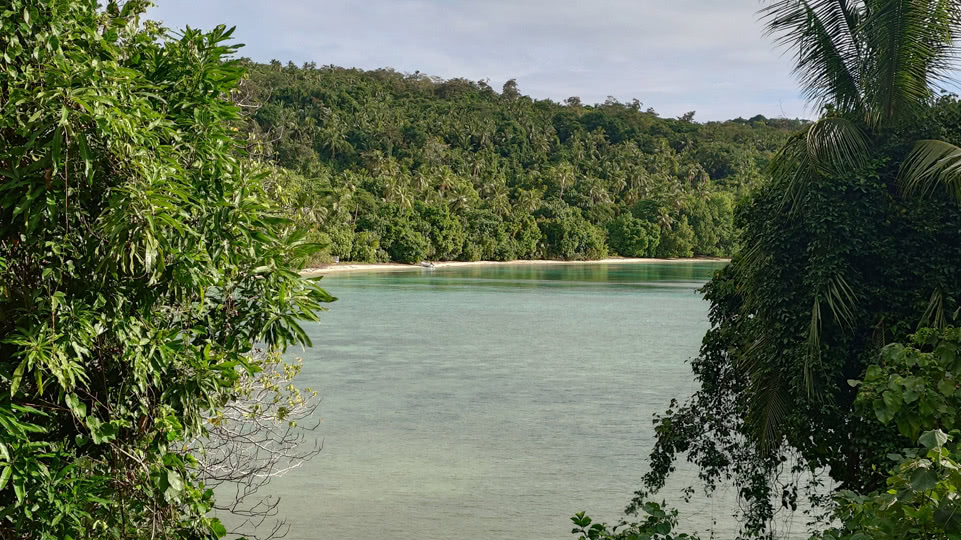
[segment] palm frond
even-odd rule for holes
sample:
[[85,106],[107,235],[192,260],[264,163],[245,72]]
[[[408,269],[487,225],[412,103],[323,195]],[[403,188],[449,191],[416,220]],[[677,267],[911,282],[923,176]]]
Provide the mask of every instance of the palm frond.
[[857,296],[840,273],[836,273],[832,278],[827,285],[824,298],[833,314],[835,321],[842,329],[854,327],[855,311],[857,300]]
[[808,332],[807,352],[804,363],[803,370],[804,380],[806,391],[809,397],[815,397],[820,398],[820,394],[817,390],[815,383],[813,371],[815,364],[819,367],[821,359],[821,331],[822,327],[820,303],[821,299],[819,295],[814,298]]
[[747,434],[753,437],[761,448],[767,450],[781,438],[783,425],[788,411],[786,404],[790,398],[790,391],[783,379],[779,370],[771,368],[774,344],[769,334],[760,334],[744,348],[740,354],[735,356],[736,368],[741,375],[747,379],[751,390],[746,419]]
[[835,117],[824,117],[813,124],[807,134],[807,145],[811,161],[821,174],[832,175],[838,175],[845,171],[855,170],[863,166],[869,154],[869,144],[867,136],[860,127],[845,118]]
[[912,151],[903,163],[899,175],[899,183],[904,194],[909,196],[918,193],[925,195],[933,191],[939,184],[944,186],[961,204],[961,148],[949,143],[938,140],[921,140],[916,143]]
[[845,112],[860,110],[861,88],[859,69],[860,48],[857,32],[860,11],[848,0],[776,0],[760,11],[760,17],[766,24],[768,35],[776,36],[775,43],[794,51],[794,72],[799,80],[804,96],[820,108],[830,104]]
[[842,275],[838,272],[830,279],[825,287],[814,296],[808,332],[807,347],[803,368],[805,387],[808,397],[821,401],[823,394],[821,389],[816,383],[814,372],[815,367],[820,367],[821,355],[821,339],[823,324],[821,304],[826,303],[833,316],[835,322],[841,329],[849,329],[854,327],[855,312],[857,297]]
[[946,328],[947,322],[947,318],[945,312],[943,293],[940,287],[933,290],[927,307],[918,324],[919,329],[924,326],[929,326],[940,329]]
[[752,242],[745,245],[740,251],[738,263],[735,267],[736,279],[736,291],[749,303],[752,296],[750,293],[754,288],[753,281],[754,274],[761,265],[765,255],[764,251],[760,243],[756,242]]
[[768,451],[776,447],[780,442],[784,434],[783,427],[789,408],[789,393],[783,380],[779,374],[772,374],[772,376],[755,384],[753,406],[748,415],[748,424],[753,430],[762,451]]
[[781,204],[782,208],[790,202],[792,209],[796,208],[812,182],[820,175],[833,176],[841,174],[845,171],[856,170],[864,166],[870,154],[869,138],[858,125],[846,118],[832,116],[821,118],[790,138],[771,162],[770,173],[775,180],[780,180],[784,186],[784,196]]
[[953,79],[956,52],[954,40],[958,30],[958,0],[870,0],[865,3],[867,8],[862,19],[859,32],[865,44],[866,54],[862,55],[864,62],[864,89],[868,123],[875,127],[911,114],[928,101],[936,85]]

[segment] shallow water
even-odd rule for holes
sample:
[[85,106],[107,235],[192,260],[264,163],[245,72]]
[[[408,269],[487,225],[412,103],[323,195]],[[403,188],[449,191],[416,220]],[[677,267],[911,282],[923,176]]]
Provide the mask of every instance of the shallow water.
[[[672,398],[683,399],[695,390],[688,363],[708,327],[707,304],[696,291],[722,263],[678,263],[642,264],[480,266],[404,272],[340,274],[323,278],[325,288],[340,299],[308,331],[316,347],[301,354],[306,364],[299,382],[320,392],[323,422],[317,433],[325,445],[321,455],[268,487],[283,498],[281,515],[290,522],[289,539],[546,539],[571,538],[569,516],[580,511],[615,522],[647,469],[646,457],[652,445],[651,414],[664,410]],[[695,501],[681,516],[687,530],[715,527],[723,539],[735,530],[729,496]],[[683,468],[677,475],[678,487],[692,482],[694,472]]]

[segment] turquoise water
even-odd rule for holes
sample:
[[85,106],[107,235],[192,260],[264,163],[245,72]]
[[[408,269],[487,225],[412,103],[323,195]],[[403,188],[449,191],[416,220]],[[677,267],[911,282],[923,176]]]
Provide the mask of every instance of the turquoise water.
[[[292,527],[287,538],[404,539],[571,539],[569,515],[581,511],[614,522],[639,486],[653,441],[652,414],[664,410],[672,398],[684,398],[695,390],[687,360],[696,354],[707,327],[707,304],[696,291],[721,263],[484,266],[403,272],[342,274],[324,277],[324,286],[339,299],[308,331],[316,347],[303,353],[305,365],[300,384],[314,387],[321,397],[323,451],[314,460],[270,485],[270,493],[282,496],[282,513]],[[737,528],[728,516],[732,503],[729,496],[686,505],[682,521],[703,531],[715,522],[721,537]],[[676,477],[678,487],[693,482],[694,472],[682,469]]]

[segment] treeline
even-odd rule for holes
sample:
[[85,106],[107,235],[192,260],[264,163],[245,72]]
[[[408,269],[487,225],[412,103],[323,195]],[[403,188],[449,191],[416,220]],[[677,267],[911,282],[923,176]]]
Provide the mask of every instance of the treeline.
[[612,98],[600,105],[584,105],[575,97],[563,104],[523,96],[511,80],[498,93],[483,81],[447,80],[389,70],[366,71],[333,67],[283,65],[276,61],[269,64],[247,63],[249,77],[232,96],[248,113],[243,128],[249,155],[279,166],[272,183],[274,196],[320,241],[330,246],[323,256],[363,262],[439,260],[593,259],[612,254],[633,257],[727,256],[736,248],[733,210],[736,200],[758,184],[770,158],[803,121],[756,118],[696,124],[692,112],[679,119],[664,119],[638,102],[620,103]]

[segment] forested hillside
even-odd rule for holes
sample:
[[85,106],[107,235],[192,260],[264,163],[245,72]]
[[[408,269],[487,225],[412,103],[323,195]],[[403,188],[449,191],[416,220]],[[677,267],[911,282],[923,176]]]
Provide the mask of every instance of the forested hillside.
[[674,257],[730,255],[735,247],[733,212],[736,200],[759,182],[768,160],[802,121],[756,118],[698,124],[692,112],[679,119],[664,119],[638,102],[584,105],[575,97],[562,104],[523,96],[511,80],[498,93],[485,83],[382,71],[273,64],[248,63],[249,77],[233,98],[249,112],[244,128],[249,154],[279,166],[273,185],[275,195],[321,242],[329,242],[328,255],[356,261],[563,259],[594,259],[608,255]]

